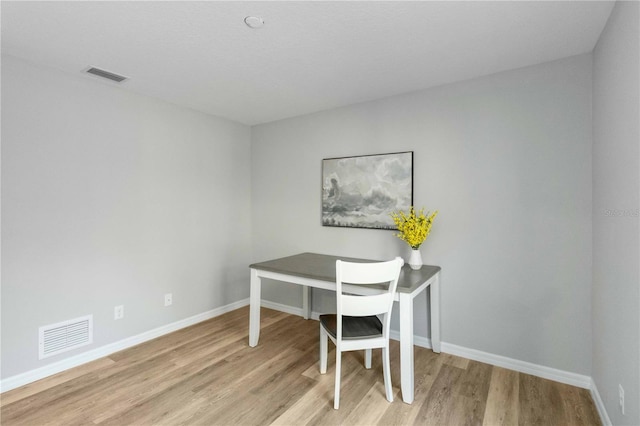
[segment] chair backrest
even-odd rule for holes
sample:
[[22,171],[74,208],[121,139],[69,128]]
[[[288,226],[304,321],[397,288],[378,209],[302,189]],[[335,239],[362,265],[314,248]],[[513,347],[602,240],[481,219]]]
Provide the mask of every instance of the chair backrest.
[[[401,268],[404,262],[399,256],[393,260],[384,262],[366,263],[356,263],[336,260],[336,291],[337,303],[338,339],[342,339],[341,315],[352,316],[366,316],[384,314],[383,325],[383,333],[387,338],[390,319],[390,315],[393,305],[393,301]],[[352,295],[343,293],[343,284],[361,285],[372,284],[384,284],[389,283],[387,290],[374,295]]]

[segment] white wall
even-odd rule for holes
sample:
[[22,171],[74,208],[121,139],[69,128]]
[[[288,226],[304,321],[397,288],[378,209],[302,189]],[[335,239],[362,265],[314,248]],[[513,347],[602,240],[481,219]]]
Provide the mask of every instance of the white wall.
[[[92,348],[97,347],[248,297],[248,255],[251,245],[250,212],[250,129],[245,126],[130,93],[81,75],[73,76],[34,66],[5,55],[2,59],[2,378],[30,370]],[[38,361],[38,327],[87,314],[94,314],[94,346]],[[125,318],[115,322],[112,316],[115,304],[125,306]],[[163,294],[173,292],[173,307],[163,307]]]
[[[640,421],[640,221],[639,215],[640,201],[640,49],[640,5],[636,2],[617,2],[594,52],[593,99],[593,291],[593,378],[613,424],[638,425]],[[618,404],[618,383],[625,389],[626,415],[621,414]]]
[[[323,158],[414,150],[414,199],[417,206],[440,210],[429,238],[421,249],[425,263],[442,265],[442,340],[453,344],[589,376],[591,369],[590,311],[591,297],[591,55],[585,55],[419,92],[252,127],[252,207],[254,262],[305,251],[378,259],[408,254],[408,248],[389,231],[321,227],[321,162]],[[300,306],[300,289],[283,284],[267,283],[263,296],[278,303]],[[425,299],[416,300],[416,335],[427,337]],[[331,298],[317,292],[313,310],[332,310]]]

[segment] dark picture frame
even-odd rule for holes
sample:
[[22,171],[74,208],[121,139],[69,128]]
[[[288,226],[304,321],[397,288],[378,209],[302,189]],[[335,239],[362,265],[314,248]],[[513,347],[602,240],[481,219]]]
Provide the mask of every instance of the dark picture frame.
[[322,226],[378,229],[395,230],[396,227],[389,213],[400,210],[407,211],[413,204],[413,151],[322,159]]

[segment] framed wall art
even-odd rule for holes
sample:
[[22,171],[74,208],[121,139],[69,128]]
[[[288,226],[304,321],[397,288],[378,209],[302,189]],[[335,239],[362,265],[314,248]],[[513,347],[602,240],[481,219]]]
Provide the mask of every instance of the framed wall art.
[[322,226],[366,228],[396,230],[390,212],[401,210],[407,211],[413,203],[413,152],[394,153],[322,159]]

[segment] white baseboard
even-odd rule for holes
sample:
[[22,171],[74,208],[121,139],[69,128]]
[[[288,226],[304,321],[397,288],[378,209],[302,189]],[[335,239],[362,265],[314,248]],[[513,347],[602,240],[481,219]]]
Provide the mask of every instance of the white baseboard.
[[[302,308],[295,307],[274,302],[262,299],[261,302],[261,306],[267,308],[297,316],[303,316],[303,312]],[[318,318],[316,315],[316,318],[311,318],[317,320]]]
[[506,357],[459,346],[450,343],[442,342],[441,347],[442,352],[462,357],[524,373],[585,389],[589,389],[601,420],[604,426],[612,426],[611,421],[592,377],[569,372]]
[[[248,298],[160,327],[68,358],[0,381],[0,393],[16,388],[100,358],[175,331],[218,316],[250,304]],[[589,389],[604,426],[611,426],[612,424],[596,386],[591,377],[548,367],[468,348],[445,342],[441,342],[441,350],[446,353],[555,381],[583,388]],[[261,306],[294,315],[303,316],[302,308],[294,307],[265,300],[261,300]],[[414,344],[426,348],[432,348],[431,340],[421,336],[414,336]],[[395,340],[399,340],[399,331],[391,330],[390,337]],[[311,319],[319,320],[319,312],[311,312]]]
[[[449,343],[441,342],[441,349],[443,352],[520,372],[555,381],[587,389],[592,389],[593,382],[590,376],[582,375],[536,364],[464,347]],[[302,309],[264,300],[260,303],[265,307],[295,315],[302,316]],[[425,337],[419,336],[414,336],[414,344],[426,348],[432,348],[431,340]],[[399,340],[399,332],[395,330],[391,330],[390,337],[395,340]],[[318,319],[318,312],[312,312],[311,319]]]
[[[282,312],[288,313],[292,315],[303,316],[303,312],[302,308],[294,307],[266,300],[261,300],[261,306]],[[414,336],[414,345],[430,349],[432,348],[430,339],[425,337],[419,336]],[[390,338],[394,340],[400,340],[398,331],[391,330],[390,334]],[[319,320],[319,312],[312,311],[309,319]]]
[[[418,346],[429,349],[432,349],[431,339],[425,337],[414,335],[414,346]],[[394,330],[390,330],[390,337],[391,339],[399,341],[400,340],[400,336],[399,331]]]
[[125,339],[93,349],[88,351],[59,361],[39,368],[4,379],[0,381],[0,392],[5,392],[72,368],[109,355],[116,352],[139,344],[178,330],[215,317],[234,310],[249,304],[249,299],[247,298],[200,314],[159,327]]
[[592,381],[590,376],[582,375],[544,366],[481,351],[463,347],[449,343],[441,342],[441,351],[454,355],[493,365],[551,380],[587,389],[591,388]]
[[[590,390],[593,399],[604,426],[613,426],[597,389],[595,383],[591,377],[544,366],[464,347],[449,343],[441,342],[441,350],[446,353],[504,368],[523,373]],[[265,307],[298,316],[303,316],[302,308],[293,307],[269,301],[262,300],[261,305]],[[432,349],[431,339],[414,335],[414,345]],[[391,329],[390,338],[399,341],[399,332]],[[319,320],[319,313],[311,311],[311,319]]]
[[599,414],[601,420],[604,426],[612,426],[612,423],[609,417],[604,404],[597,389],[595,382],[591,378],[591,383],[590,392],[597,410]]

